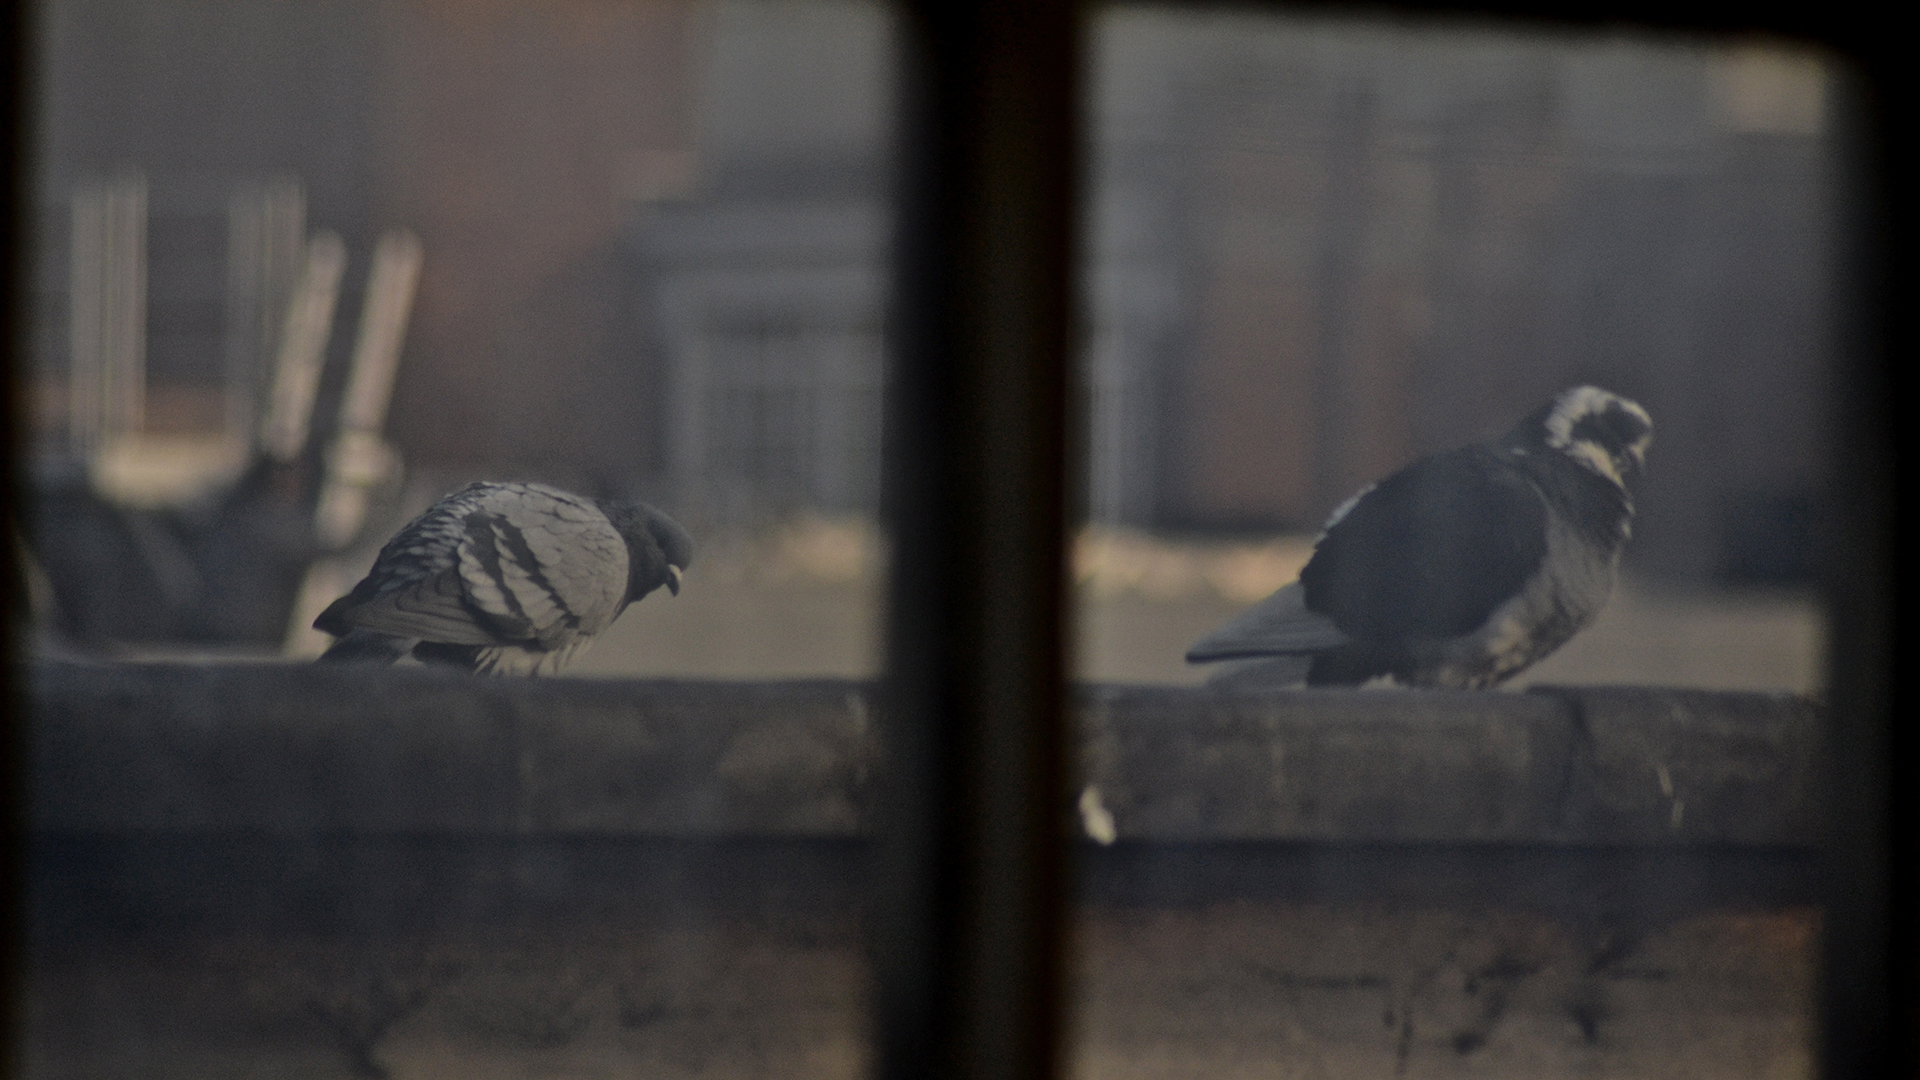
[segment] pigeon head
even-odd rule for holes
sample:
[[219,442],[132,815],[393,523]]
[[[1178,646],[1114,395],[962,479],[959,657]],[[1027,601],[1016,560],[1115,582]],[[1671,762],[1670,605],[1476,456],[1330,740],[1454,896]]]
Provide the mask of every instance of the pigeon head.
[[1523,448],[1540,447],[1564,454],[1624,490],[1640,475],[1652,437],[1652,422],[1646,410],[1636,402],[1592,386],[1580,386],[1565,391],[1518,426],[1505,441]]
[[675,595],[679,593],[682,573],[691,562],[694,544],[691,537],[681,525],[662,512],[643,503],[608,500],[597,503],[628,544],[631,560],[630,569],[629,600],[636,600],[663,584]]

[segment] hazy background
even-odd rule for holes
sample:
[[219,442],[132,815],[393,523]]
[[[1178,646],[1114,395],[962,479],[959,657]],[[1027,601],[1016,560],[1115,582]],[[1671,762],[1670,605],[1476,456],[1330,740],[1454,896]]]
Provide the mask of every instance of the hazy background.
[[[358,578],[386,534],[437,495],[473,478],[533,479],[654,501],[684,519],[704,545],[682,596],[641,603],[585,658],[581,673],[760,677],[874,673],[884,550],[874,523],[892,162],[888,16],[866,3],[347,0],[303,5],[60,0],[43,5],[30,400],[38,506],[25,531],[39,561],[44,639],[53,647],[128,655],[302,655],[324,640],[295,632],[307,613]],[[1193,639],[1293,576],[1324,513],[1354,490],[1422,453],[1493,435],[1567,385],[1591,381],[1643,401],[1657,426],[1624,588],[1601,621],[1530,678],[1816,689],[1823,632],[1812,591],[1826,478],[1833,176],[1826,59],[1788,43],[1627,34],[1540,35],[1472,25],[1363,23],[1117,7],[1098,15],[1090,41],[1083,323],[1086,445],[1075,559],[1082,675],[1122,681],[1197,681],[1178,656]],[[384,431],[405,467],[372,485],[373,511],[355,544],[333,551],[307,537],[376,235],[398,226],[419,236],[425,254]],[[301,243],[324,230],[348,252],[308,446],[272,476],[245,470]],[[76,308],[78,206],[106,189],[140,194],[140,295]],[[144,393],[136,415],[76,432],[74,342],[101,333],[137,336]],[[293,239],[283,252],[260,239],[263,220]]]

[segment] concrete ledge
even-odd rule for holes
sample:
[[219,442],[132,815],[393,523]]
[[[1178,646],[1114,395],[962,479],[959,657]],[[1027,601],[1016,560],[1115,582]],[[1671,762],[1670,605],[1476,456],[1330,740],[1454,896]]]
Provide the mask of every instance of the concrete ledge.
[[1451,843],[1810,845],[1817,840],[1814,761],[1821,716],[1812,702],[1786,695],[1630,688],[1549,688],[1526,694],[1412,691],[1219,693],[1196,689],[1091,688],[1083,694],[1081,767],[1122,837],[1163,841],[1280,840]]
[[1317,840],[1513,842],[1545,839],[1556,834],[1576,737],[1570,711],[1553,699],[1520,695],[1405,692],[1304,691],[1223,694],[1181,689],[1094,690],[1088,693],[1082,767],[1123,837],[1167,840],[1279,838]]
[[1572,709],[1580,730],[1559,825],[1561,834],[1597,843],[1644,844],[1657,835],[1685,841],[1743,844],[1817,844],[1819,837],[1816,767],[1824,715],[1812,702],[1788,695],[1623,688],[1543,688],[1535,692],[1554,697]]
[[[874,759],[866,685],[839,681],[764,683],[478,679],[417,669],[361,670],[303,665],[96,665],[41,661],[26,671],[31,711],[31,828],[40,835],[138,833],[455,833],[484,836],[857,837]],[[1188,688],[1087,687],[1081,692],[1079,766],[1123,841],[1806,846],[1816,841],[1815,756],[1821,716],[1814,704],[1787,696],[1639,689],[1555,689],[1531,694],[1307,691],[1227,694]]]
[[853,836],[871,754],[864,691],[853,683],[690,683],[482,679],[422,669],[361,669],[307,665],[90,665],[40,662],[28,673],[31,761],[30,827],[37,833],[210,832],[445,832],[482,835]]

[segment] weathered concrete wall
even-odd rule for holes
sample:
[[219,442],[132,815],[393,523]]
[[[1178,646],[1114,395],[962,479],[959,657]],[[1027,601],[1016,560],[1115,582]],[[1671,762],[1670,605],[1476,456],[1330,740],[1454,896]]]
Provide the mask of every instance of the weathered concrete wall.
[[[479,680],[420,670],[42,663],[27,671],[31,714],[30,954],[21,1060],[25,1076],[443,1076],[858,1077],[865,1061],[867,979],[859,928],[869,872],[862,835],[876,754],[865,685]],[[1260,1076],[1686,1077],[1811,1076],[1816,897],[1814,755],[1821,713],[1797,698],[1618,689],[1499,694],[1355,693],[1213,694],[1203,690],[1088,687],[1079,696],[1078,764],[1119,841],[1080,844],[1070,1075],[1082,1080]]]
[[1082,759],[1088,781],[1097,784],[1122,836],[1165,841],[1266,839],[1348,842],[1674,845],[1704,843],[1800,845],[1814,840],[1813,763],[1818,717],[1810,703],[1786,696],[1615,688],[1567,688],[1522,694],[1309,691],[1229,696],[1201,690],[1091,690],[1083,696]]
[[[32,823],[35,833],[430,831],[522,837],[575,835],[851,837],[858,834],[874,759],[868,686],[853,682],[740,683],[478,680],[431,671],[266,665],[93,665],[46,663],[31,669]],[[1160,842],[1259,841],[1659,845],[1714,844],[1806,846],[1815,840],[1814,759],[1820,717],[1812,703],[1786,696],[1622,688],[1549,689],[1526,694],[1307,691],[1230,695],[1201,689],[1088,687],[1078,697],[1079,766],[1124,839]]]
[[869,752],[863,689],[850,683],[779,684],[481,680],[423,669],[372,670],[301,665],[49,665],[32,671],[33,827],[37,832],[442,832],[506,837],[567,834],[848,836],[856,829]]

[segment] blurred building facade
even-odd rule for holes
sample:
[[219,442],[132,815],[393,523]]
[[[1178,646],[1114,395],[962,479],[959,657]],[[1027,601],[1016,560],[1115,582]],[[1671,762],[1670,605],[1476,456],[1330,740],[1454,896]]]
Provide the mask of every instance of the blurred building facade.
[[685,188],[636,206],[619,240],[629,260],[635,321],[665,377],[667,478],[676,497],[725,517],[757,516],[805,507],[840,513],[871,511],[878,498],[883,331],[889,249],[892,163],[888,21],[869,6],[723,3],[703,10],[697,116],[698,170]]
[[687,2],[341,0],[292,6],[229,0],[183,6],[158,0],[56,0],[40,7],[39,214],[35,348],[38,383],[57,388],[67,356],[68,199],[97,178],[139,174],[150,193],[149,379],[183,401],[178,427],[214,422],[223,374],[222,326],[242,315],[221,300],[237,192],[292,181],[303,191],[305,227],[343,235],[350,257],[331,349],[336,368],[349,347],[369,251],[382,228],[404,226],[421,236],[427,257],[394,401],[390,432],[413,460],[467,468],[629,475],[659,468],[658,403],[646,366],[627,349],[614,235],[635,200],[675,182],[691,146],[695,6]]
[[1811,547],[1808,522],[1828,469],[1825,377],[1832,367],[1833,151],[1827,140],[1827,73],[1817,58],[1777,48],[1636,37],[1573,39],[1496,35],[1477,30],[1297,23],[1280,33],[1247,17],[1134,12],[1114,16],[1096,54],[1096,264],[1154,285],[1098,293],[1095,325],[1115,327],[1132,311],[1173,309],[1173,332],[1119,350],[1138,383],[1155,387],[1163,439],[1138,469],[1158,480],[1146,520],[1201,526],[1310,526],[1348,494],[1416,455],[1496,433],[1565,386],[1591,381],[1642,400],[1657,426],[1632,557],[1641,567],[1687,578],[1790,578]]
[[[1790,578],[1802,572],[1825,476],[1835,178],[1822,61],[1786,48],[1636,38],[1578,39],[1120,8],[1101,16],[1091,42],[1085,294],[1086,514],[1098,521],[1190,531],[1310,529],[1343,497],[1417,454],[1495,433],[1566,385],[1594,381],[1647,403],[1658,427],[1634,558],[1644,568],[1683,578]],[[44,6],[35,398],[51,418],[68,357],[71,197],[86,184],[138,172],[150,190],[147,425],[206,426],[229,416],[234,360],[261,320],[233,283],[237,199],[298,177],[306,225],[341,232],[359,268],[378,229],[401,224],[423,238],[426,264],[388,432],[413,463],[633,491],[729,517],[802,506],[862,512],[875,504],[892,168],[888,17],[864,3],[342,0],[303,6],[59,0]]]

